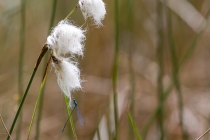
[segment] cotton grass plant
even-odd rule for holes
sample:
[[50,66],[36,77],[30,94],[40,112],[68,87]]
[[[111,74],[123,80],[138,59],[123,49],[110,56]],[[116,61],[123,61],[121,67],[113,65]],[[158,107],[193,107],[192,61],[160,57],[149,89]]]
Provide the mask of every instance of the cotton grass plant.
[[[32,126],[34,118],[41,94],[46,80],[48,65],[52,58],[52,65],[54,69],[57,76],[57,81],[59,86],[67,99],[66,101],[69,101],[68,106],[73,110],[72,101],[72,93],[77,90],[81,89],[81,84],[82,80],[80,78],[80,71],[78,67],[78,63],[75,58],[78,56],[83,56],[85,36],[85,30],[72,24],[68,19],[75,10],[76,8],[80,8],[85,19],[89,18],[93,19],[94,24],[97,28],[102,26],[102,21],[104,18],[106,13],[104,1],[100,0],[80,0],[77,5],[64,20],[60,21],[56,27],[54,27],[47,39],[46,43],[44,44],[40,54],[38,58],[29,82],[24,94],[22,98],[17,112],[14,119],[9,133],[12,134],[15,124],[22,108],[24,102],[29,90],[34,77],[41,61],[45,54],[49,50],[51,56],[46,67],[46,70],[41,84],[40,89],[32,117],[28,133],[27,139],[29,139]],[[9,140],[9,134],[6,140]],[[72,128],[74,132],[74,128],[72,127]],[[71,124],[73,126],[72,121]]]

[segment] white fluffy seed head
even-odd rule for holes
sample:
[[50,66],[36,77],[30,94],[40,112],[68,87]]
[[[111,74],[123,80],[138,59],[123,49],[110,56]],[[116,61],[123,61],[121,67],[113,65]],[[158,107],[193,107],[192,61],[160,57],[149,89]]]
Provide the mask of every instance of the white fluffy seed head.
[[62,91],[69,99],[69,104],[71,108],[72,97],[71,99],[71,93],[74,91],[81,89],[81,82],[80,75],[80,71],[76,65],[74,63],[67,59],[63,59],[62,61],[57,64],[53,62],[54,63],[52,63],[55,69],[55,72],[57,76],[57,80],[58,84]]
[[70,21],[66,20],[62,20],[51,32],[47,39],[47,42],[49,49],[55,50],[58,56],[69,54],[75,55],[73,54],[82,55],[83,55],[83,51],[84,47],[83,42],[85,39],[84,31],[85,33],[85,31],[71,24]]
[[79,0],[79,6],[85,19],[90,18],[92,18],[94,21],[95,25],[99,27],[99,26],[103,26],[102,25],[101,21],[105,18],[106,11],[104,2],[101,0]]

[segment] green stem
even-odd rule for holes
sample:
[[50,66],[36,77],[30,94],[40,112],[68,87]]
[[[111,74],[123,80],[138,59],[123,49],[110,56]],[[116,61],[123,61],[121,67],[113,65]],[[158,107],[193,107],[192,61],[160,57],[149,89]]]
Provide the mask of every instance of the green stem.
[[115,7],[115,52],[114,61],[113,78],[113,93],[114,109],[114,113],[115,129],[114,140],[117,140],[118,130],[118,111],[117,104],[118,106],[117,95],[117,85],[118,69],[118,65],[119,49],[119,28],[118,11],[118,0],[116,0],[114,1]]
[[171,12],[169,8],[167,8],[168,14],[167,13],[168,17],[168,32],[169,44],[172,60],[173,70],[172,74],[173,72],[173,78],[176,90],[177,90],[178,101],[179,107],[179,118],[182,131],[182,136],[183,140],[186,140],[188,136],[187,137],[187,133],[184,129],[183,122],[183,102],[181,88],[179,80],[179,76],[176,72],[177,67],[178,69],[177,57],[175,47],[175,43],[173,38],[173,34],[171,18]]
[[[135,115],[134,111],[135,103],[134,97],[135,99],[135,78],[133,68],[132,53],[133,55],[134,46],[132,32],[133,34],[133,20],[134,22],[133,15],[133,10],[134,12],[133,5],[133,0],[127,0],[126,6],[127,4],[128,8],[128,11],[127,9],[128,15],[127,13],[128,17],[128,21],[127,19],[128,25],[128,29],[130,33],[130,35],[128,41],[129,41],[128,52],[129,73],[130,77],[129,76],[130,80],[129,78],[130,85],[129,94],[130,98],[129,96],[130,104],[130,110],[131,116],[135,117],[133,116]],[[129,139],[134,139],[134,135],[133,134],[132,129],[131,127],[127,128],[129,129]]]
[[[26,97],[31,84],[35,75],[36,71],[35,68],[34,70],[31,77],[28,85],[25,93],[21,100],[20,104],[14,119],[12,125],[10,129],[10,134],[12,134],[13,130],[14,127],[18,117],[22,108],[22,106],[24,102]],[[7,140],[9,140],[10,137],[8,135]]]
[[138,140],[142,140],[141,136],[140,135],[134,122],[132,118],[130,113],[128,112],[127,111],[127,115],[133,130]]
[[[43,101],[44,99],[45,83],[41,94],[39,106],[38,110],[37,119],[36,132],[35,136],[35,140],[38,140],[39,139],[40,131],[40,122],[42,115]],[[50,33],[51,28],[52,28],[55,17],[56,10],[57,0],[53,0],[52,7],[52,12],[50,22],[48,33]],[[47,63],[48,55],[46,55],[44,59],[44,67]],[[43,70],[43,76],[45,72],[45,67]]]
[[[71,114],[71,110],[69,106],[69,101],[67,96],[66,97],[64,93],[65,103],[66,103],[67,111],[69,116],[70,116],[70,125],[71,125],[72,130],[73,134],[76,140],[77,140],[76,130],[75,132],[74,123],[73,123],[73,119]],[[70,115],[71,115],[71,116]]]
[[100,132],[99,125],[97,128],[97,136],[98,140],[101,140]]
[[49,64],[51,60],[51,57],[50,57],[46,66],[45,70],[41,84],[39,92],[38,97],[36,101],[36,102],[33,113],[29,128],[28,133],[27,140],[29,140],[30,134],[32,127],[35,115],[37,107],[38,107],[38,105],[41,95],[43,92],[43,88],[44,88],[47,76],[47,72]]
[[98,140],[101,140],[100,129],[99,129],[101,114],[100,116],[101,112],[100,114],[100,110],[99,108],[98,117],[98,123],[97,132],[97,136]]
[[19,61],[19,67],[18,82],[18,87],[20,95],[22,95],[23,91],[23,78],[22,74],[23,68],[24,52],[25,40],[25,0],[21,0],[21,5],[22,9],[21,14],[21,20],[20,35],[20,50],[19,54],[20,58]]
[[131,34],[133,31],[133,17],[132,0],[128,0],[127,2],[128,8],[129,9],[128,12],[128,26],[130,33],[129,43],[128,50],[129,69],[130,77],[130,102],[131,100],[130,109],[131,115],[134,116],[134,94],[135,84],[135,80],[132,62],[132,58],[133,48],[134,44],[133,46],[132,34]]
[[[20,27],[20,44],[19,61],[19,69],[18,74],[19,72],[18,77],[18,83],[19,97],[21,97],[23,94],[23,74],[22,76],[23,70],[23,66],[24,54],[25,38],[25,10],[26,0],[21,0],[21,18],[20,22],[21,20]],[[20,117],[18,123],[18,125],[16,135],[17,135],[16,138],[18,140],[20,139],[21,132],[20,129],[21,131],[22,118],[22,114],[21,112]],[[18,100],[18,104],[20,103],[20,99]]]
[[64,20],[68,19],[77,8],[79,6],[75,6],[71,11],[66,17]]
[[45,84],[46,78],[46,76],[45,76],[41,84],[39,92],[38,97],[36,101],[36,102],[33,113],[29,128],[27,138],[27,140],[29,140],[30,135],[33,123],[36,111],[38,105],[42,92],[43,88]]
[[162,20],[163,20],[162,17],[162,4],[159,0],[157,6],[158,19],[157,23],[158,35],[158,39],[157,54],[159,66],[158,79],[157,78],[158,90],[158,99],[160,107],[160,112],[158,118],[158,124],[160,135],[160,140],[163,140],[164,138],[164,128],[163,124],[164,120],[162,119],[164,119],[163,108],[164,107],[163,104],[162,93],[163,95],[163,82],[162,84],[163,78],[163,68],[164,70],[163,64],[164,66],[163,59],[163,54],[164,56],[163,49],[163,36],[162,23],[163,25]]
[[[21,100],[19,107],[17,111],[11,127],[9,132],[10,134],[11,135],[13,131],[15,125],[18,117],[22,108],[24,102],[29,90],[34,77],[36,73],[38,67],[43,57],[47,50],[46,44],[45,44],[37,60],[37,62],[34,69],[28,84],[24,94]],[[7,140],[9,140],[10,136],[9,138],[9,134],[7,137]]]

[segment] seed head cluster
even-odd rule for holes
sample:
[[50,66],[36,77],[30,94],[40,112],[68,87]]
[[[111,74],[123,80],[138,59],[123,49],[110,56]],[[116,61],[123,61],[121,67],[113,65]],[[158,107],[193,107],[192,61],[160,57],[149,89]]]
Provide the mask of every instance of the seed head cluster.
[[101,20],[102,21],[105,17],[106,11],[104,2],[101,0],[79,0],[79,6],[85,19],[90,18],[92,18],[94,20],[94,24],[97,26],[102,26]]
[[[81,83],[82,81],[80,77],[80,71],[78,67],[78,63],[75,61],[76,56],[83,56],[85,36],[86,31],[81,29],[81,28],[74,25],[68,20],[63,20],[59,22],[57,26],[53,28],[50,34],[47,39],[46,43],[48,48],[51,52],[52,60],[52,66],[54,67],[57,78],[57,82],[61,90],[69,99],[69,105],[72,109],[73,108],[72,99],[72,92],[81,89]],[[101,20],[103,20],[106,13],[105,6],[105,5],[102,0],[79,0],[79,1],[78,5],[82,12],[85,19],[89,18],[89,17],[93,19],[94,20],[94,24],[98,26],[98,27],[102,25]]]
[[85,31],[71,24],[71,22],[67,20],[63,20],[59,22],[59,23],[51,32],[50,36],[48,36],[47,41],[49,48],[55,50],[57,55],[60,56],[68,54],[72,54],[83,55],[83,50],[84,46],[83,43],[85,39],[84,31],[85,33]]

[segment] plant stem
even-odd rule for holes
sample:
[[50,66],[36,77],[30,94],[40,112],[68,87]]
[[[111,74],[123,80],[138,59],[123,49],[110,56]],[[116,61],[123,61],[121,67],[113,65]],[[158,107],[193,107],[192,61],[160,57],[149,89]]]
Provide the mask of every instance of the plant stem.
[[140,135],[134,122],[132,118],[130,113],[128,112],[127,111],[127,115],[133,130],[138,140],[142,140],[141,136]]
[[[23,66],[24,54],[25,38],[25,10],[26,0],[21,0],[21,18],[20,22],[21,20],[20,27],[20,47],[19,58],[19,62],[18,79],[18,86],[19,96],[20,98],[23,94],[23,74],[22,76],[23,70]],[[21,112],[20,117],[18,122],[18,126],[16,132],[17,130],[16,135],[17,135],[16,138],[18,140],[20,139],[21,132],[20,129],[21,131],[22,119],[22,114]],[[18,99],[18,104],[20,104],[20,99]]]
[[197,139],[195,140],[199,140],[210,131],[210,128],[205,132]]
[[97,132],[97,136],[98,140],[101,140],[100,129],[99,129],[101,114],[100,116],[101,112],[100,114],[100,110],[99,108],[98,117],[98,123]]
[[163,21],[162,14],[162,4],[159,0],[157,6],[157,10],[158,18],[157,24],[158,34],[158,39],[157,54],[159,66],[159,70],[157,79],[158,89],[157,88],[158,95],[158,99],[160,107],[158,119],[158,124],[160,135],[160,140],[163,140],[164,138],[164,128],[163,123],[164,121],[163,106],[164,108],[163,103],[162,95],[163,93],[163,82],[162,84],[163,78],[163,71],[164,67],[163,58],[164,53],[163,52],[163,33],[162,24],[163,26],[162,19]]
[[18,89],[21,96],[23,92],[23,78],[22,74],[23,68],[24,52],[25,40],[25,0],[21,0],[21,8],[22,6],[21,10],[22,8],[21,13],[21,19],[20,34],[20,47],[19,58],[20,56],[19,61],[19,69],[18,73],[19,71],[18,78]]
[[0,118],[3,125],[7,133],[11,139],[12,140],[13,140],[12,136],[10,135],[8,130],[5,124],[1,115],[0,113]]
[[[148,131],[153,122],[159,114],[161,112],[159,112],[161,108],[161,106],[162,105],[158,104],[158,107],[157,107],[149,118],[145,126],[142,131],[142,135],[143,139],[145,139]],[[175,83],[171,83],[168,88],[163,94],[162,92],[162,100],[164,101],[170,93],[173,88],[174,84]]]
[[[72,131],[75,138],[77,140],[77,135],[76,134],[74,126],[73,119],[71,114],[71,110],[68,103],[69,101],[66,95],[66,97],[64,93],[65,103],[66,103],[67,110],[68,114],[70,116],[70,125],[71,125]],[[71,115],[71,116],[70,115]]]
[[[44,55],[48,49],[47,48],[46,44],[45,44],[37,60],[37,62],[35,66],[32,74],[26,89],[24,94],[21,100],[19,107],[17,111],[11,127],[9,132],[11,136],[12,133],[16,122],[22,108],[24,102],[29,90],[34,77],[36,73],[38,67]],[[7,137],[7,140],[9,140],[10,136],[9,138],[9,134]]]
[[79,6],[75,6],[71,11],[66,17],[64,20],[68,19],[77,8]]
[[[130,32],[128,42],[129,40],[128,53],[129,72],[130,78],[129,76],[130,80],[129,78],[130,85],[129,94],[130,98],[129,96],[130,104],[130,115],[134,117],[134,113],[135,115],[134,111],[135,99],[134,101],[135,95],[135,78],[133,68],[132,53],[133,55],[134,46],[132,32],[133,34],[133,0],[127,0],[126,6],[127,4],[128,8],[128,11],[127,9],[128,14],[126,15],[128,15],[127,20],[128,24],[128,28],[129,32]],[[134,136],[132,131],[132,127],[130,125],[129,130],[129,139],[134,139]]]
[[176,71],[176,70],[178,67],[176,52],[175,47],[175,43],[173,38],[173,34],[171,18],[171,12],[169,8],[167,8],[168,14],[167,12],[168,18],[167,17],[168,21],[168,31],[169,45],[171,53],[173,69],[173,78],[176,90],[177,90],[178,101],[179,107],[179,116],[180,124],[182,132],[182,136],[183,140],[186,140],[188,136],[187,137],[187,133],[184,129],[183,118],[183,102],[181,88],[179,80],[179,76],[177,72]]
[[134,94],[135,84],[135,80],[133,68],[132,61],[133,45],[134,47],[132,38],[133,26],[133,11],[132,6],[133,8],[132,1],[133,0],[127,0],[128,10],[128,28],[130,29],[128,29],[130,33],[129,39],[128,54],[129,67],[130,81],[130,102],[131,100],[130,109],[131,115],[134,116]]
[[[39,106],[38,110],[37,119],[36,131],[35,140],[38,140],[39,139],[40,131],[40,122],[42,115],[43,101],[44,99],[45,83],[41,94]],[[52,28],[55,17],[56,10],[57,0],[53,0],[52,7],[52,12],[50,22],[48,33],[50,33],[51,28]],[[44,59],[44,67],[47,63],[48,55],[46,55]],[[45,73],[45,67],[43,70],[43,76]]]
[[47,76],[47,72],[50,61],[51,61],[51,57],[50,57],[47,64],[44,75],[42,81],[39,92],[38,97],[36,101],[36,102],[33,113],[29,128],[27,138],[27,140],[29,140],[30,134],[32,127],[35,115],[36,111],[39,101],[40,98],[45,84]]
[[117,92],[117,87],[118,71],[118,65],[119,49],[119,28],[118,11],[118,0],[114,0],[115,12],[115,53],[114,60],[113,77],[113,93],[114,109],[114,115],[115,125],[115,129],[114,140],[117,140],[118,130],[118,109]]

